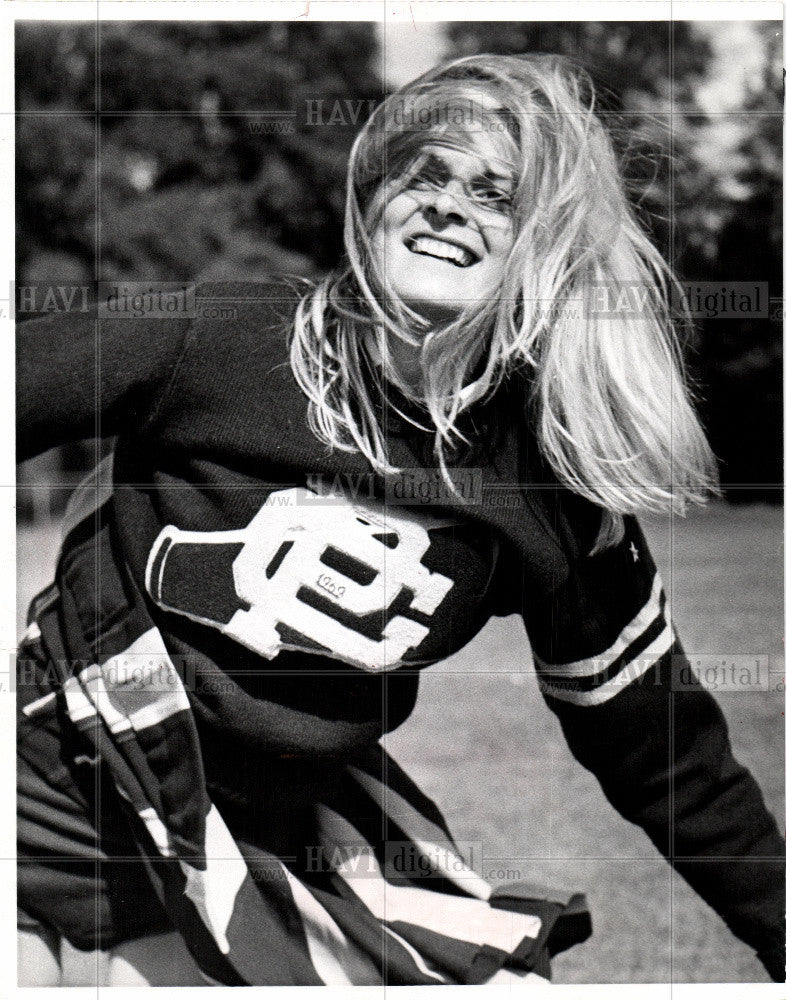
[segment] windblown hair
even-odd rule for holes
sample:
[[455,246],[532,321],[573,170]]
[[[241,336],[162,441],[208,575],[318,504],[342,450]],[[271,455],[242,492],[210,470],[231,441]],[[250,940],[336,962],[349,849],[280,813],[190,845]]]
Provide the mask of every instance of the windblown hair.
[[[678,338],[687,317],[674,318],[676,279],[631,210],[610,137],[596,112],[596,96],[588,75],[563,57],[479,55],[458,60],[432,70],[387,98],[360,131],[350,155],[345,223],[346,265],[307,292],[298,309],[291,342],[291,364],[297,381],[309,398],[309,427],[330,447],[363,453],[378,473],[391,473],[378,403],[388,380],[403,387],[404,381],[386,347],[390,337],[421,345],[422,391],[419,400],[436,428],[435,458],[449,483],[449,453],[463,437],[456,425],[458,415],[473,403],[490,397],[514,370],[524,372],[529,383],[528,399],[522,398],[522,420],[530,420],[541,451],[561,483],[604,509],[596,551],[616,542],[622,535],[622,515],[683,510],[715,488],[715,462],[690,399]],[[480,135],[494,138],[498,158],[511,166],[515,181],[512,212],[514,242],[500,284],[481,302],[468,302],[459,314],[434,326],[393,295],[372,241],[388,201],[408,185],[428,143],[474,152]],[[374,354],[383,361],[383,376],[371,360]],[[627,298],[636,308],[614,308]]]

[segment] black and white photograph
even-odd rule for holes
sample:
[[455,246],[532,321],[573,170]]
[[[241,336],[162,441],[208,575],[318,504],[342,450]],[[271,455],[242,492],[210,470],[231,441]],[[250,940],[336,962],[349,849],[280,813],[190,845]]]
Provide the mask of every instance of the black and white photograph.
[[2,13],[14,42],[15,270],[5,284],[15,375],[16,546],[15,701],[17,964],[5,977],[17,987],[204,986],[501,986],[533,996],[590,984],[699,984],[748,984],[745,998],[776,997],[785,977],[784,798],[782,21],[745,17],[743,4],[693,4],[707,17],[615,20],[594,3],[536,20],[527,4],[366,5],[348,21],[305,1],[278,21],[259,3],[233,19],[199,19],[197,2],[157,17],[154,2],[75,16],[8,0]]

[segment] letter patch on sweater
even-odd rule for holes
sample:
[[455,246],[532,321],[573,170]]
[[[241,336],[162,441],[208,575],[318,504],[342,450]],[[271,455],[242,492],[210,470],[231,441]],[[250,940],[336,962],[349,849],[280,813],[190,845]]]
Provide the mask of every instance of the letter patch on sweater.
[[429,529],[457,523],[397,508],[395,512],[334,493],[326,496],[298,487],[272,493],[245,530],[195,533],[168,526],[161,532],[151,550],[146,569],[146,589],[160,607],[213,627],[270,660],[282,649],[294,649],[333,657],[371,672],[402,666],[404,654],[418,647],[430,632],[430,620],[455,581],[427,568],[422,561],[430,546]]

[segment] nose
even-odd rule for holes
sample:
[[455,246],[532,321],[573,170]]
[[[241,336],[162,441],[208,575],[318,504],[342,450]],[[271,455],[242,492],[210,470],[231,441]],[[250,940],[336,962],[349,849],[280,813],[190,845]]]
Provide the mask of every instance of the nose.
[[[467,213],[463,204],[463,192],[457,180],[453,179],[450,183],[430,192],[429,197],[423,207],[424,214],[431,224],[443,225],[447,223],[464,224],[467,220]],[[461,189],[459,195],[455,194],[457,188]]]

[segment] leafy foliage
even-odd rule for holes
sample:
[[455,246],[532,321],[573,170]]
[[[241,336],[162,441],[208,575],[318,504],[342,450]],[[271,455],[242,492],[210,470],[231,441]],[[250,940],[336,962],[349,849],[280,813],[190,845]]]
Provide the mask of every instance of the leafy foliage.
[[19,135],[18,250],[22,277],[37,255],[55,249],[83,263],[85,274],[108,280],[119,278],[197,279],[203,276],[259,277],[283,271],[308,274],[333,264],[340,254],[346,157],[356,129],[323,127],[307,120],[308,99],[350,101],[362,110],[380,89],[372,67],[375,51],[374,27],[370,24],[117,22],[102,24],[21,24],[17,31]]

